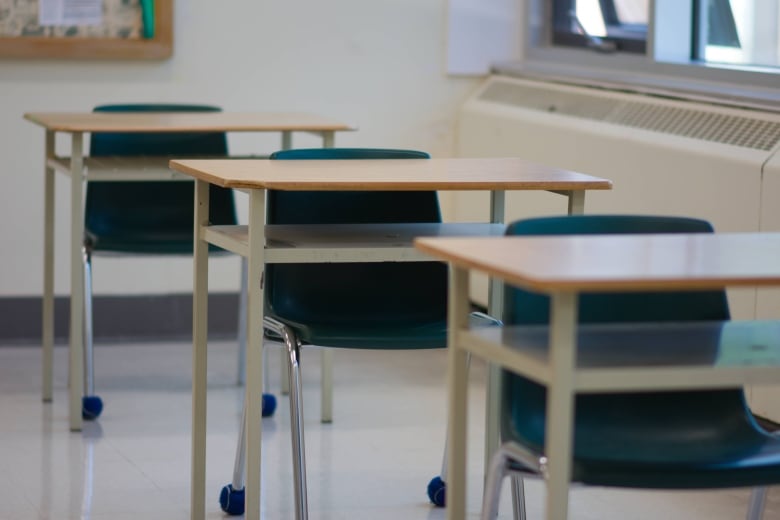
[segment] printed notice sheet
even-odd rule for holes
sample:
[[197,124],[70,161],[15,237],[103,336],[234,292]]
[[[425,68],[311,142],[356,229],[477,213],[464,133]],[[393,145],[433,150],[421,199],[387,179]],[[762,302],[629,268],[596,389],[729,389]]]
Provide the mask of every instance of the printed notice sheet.
[[102,0],[39,0],[39,25],[43,26],[90,25],[101,25],[103,20],[102,11]]

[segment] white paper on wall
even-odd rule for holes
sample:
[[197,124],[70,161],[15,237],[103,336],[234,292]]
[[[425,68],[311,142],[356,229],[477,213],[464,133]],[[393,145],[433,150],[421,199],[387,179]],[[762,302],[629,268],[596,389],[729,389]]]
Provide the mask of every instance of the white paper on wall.
[[39,25],[43,26],[96,25],[102,25],[102,0],[39,0]]
[[488,73],[492,62],[518,60],[520,51],[519,36],[520,27],[519,18],[520,7],[518,0],[449,0],[447,27],[447,73],[457,75],[483,75]]

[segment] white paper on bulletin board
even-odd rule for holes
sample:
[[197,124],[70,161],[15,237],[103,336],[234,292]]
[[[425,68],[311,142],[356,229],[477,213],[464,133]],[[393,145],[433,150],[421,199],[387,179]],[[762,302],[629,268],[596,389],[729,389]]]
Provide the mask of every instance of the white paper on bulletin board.
[[102,16],[102,0],[39,0],[39,4],[38,8],[39,14],[39,25],[44,26],[87,25],[100,25],[103,23]]
[[447,73],[455,75],[483,75],[488,73],[493,62],[518,60],[520,51],[519,34],[519,2],[515,0],[449,0],[447,27]]

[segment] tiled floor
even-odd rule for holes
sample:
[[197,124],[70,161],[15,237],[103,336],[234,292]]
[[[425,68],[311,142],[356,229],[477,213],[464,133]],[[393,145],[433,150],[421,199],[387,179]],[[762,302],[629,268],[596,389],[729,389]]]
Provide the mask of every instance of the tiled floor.
[[[40,399],[40,350],[32,347],[0,347],[0,520],[57,519],[153,519],[189,519],[190,401],[191,347],[186,343],[105,345],[97,348],[97,385],[106,407],[100,421],[87,424],[83,433],[68,433],[66,411],[66,348],[55,348],[55,403],[44,405]],[[336,351],[335,422],[331,425],[319,424],[319,356],[310,349],[303,353],[305,390],[310,515],[312,519],[444,519],[444,511],[430,506],[424,493],[428,479],[439,472],[444,428],[444,351],[394,353]],[[571,494],[571,518],[577,520],[692,520],[726,520],[744,518],[748,494],[745,490],[674,493],[577,488]],[[210,344],[207,518],[224,518],[216,500],[220,489],[231,477],[242,392],[235,384],[236,347],[226,342]],[[293,518],[290,456],[288,400],[281,396],[276,416],[264,420],[263,517],[277,519]],[[473,372],[472,440],[469,507],[476,519],[479,512],[484,368],[476,365]],[[526,483],[529,518],[540,518],[544,487],[538,480]],[[780,490],[771,491],[765,519],[780,519]],[[278,389],[278,354],[271,351],[271,384]],[[509,518],[509,493],[504,490],[501,518]]]

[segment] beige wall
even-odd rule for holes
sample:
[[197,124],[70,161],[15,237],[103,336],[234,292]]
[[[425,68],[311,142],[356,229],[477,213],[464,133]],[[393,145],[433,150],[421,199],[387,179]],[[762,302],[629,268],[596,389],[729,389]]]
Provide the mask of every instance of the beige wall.
[[[444,72],[445,40],[445,0],[331,0],[223,1],[177,0],[175,10],[174,58],[161,62],[0,61],[0,156],[3,160],[0,195],[0,296],[38,295],[41,291],[43,130],[21,119],[24,111],[88,111],[96,104],[118,102],[201,102],[221,105],[226,111],[309,111],[359,124],[359,132],[337,137],[336,145],[406,147],[428,150],[434,157],[453,155],[456,110],[479,80],[448,77]],[[101,259],[95,260],[95,290],[96,294],[182,292],[191,291],[191,260]],[[56,294],[66,294],[69,289],[67,252],[69,204],[65,176],[57,175]],[[231,136],[230,147],[236,153],[269,152],[280,146],[278,136]],[[219,260],[211,271],[211,288],[230,291],[238,287],[238,262],[234,259]],[[294,141],[295,146],[318,145],[318,140],[303,138]],[[59,153],[67,153],[69,142],[63,138],[58,143]],[[239,195],[240,208],[245,215],[245,199]]]

